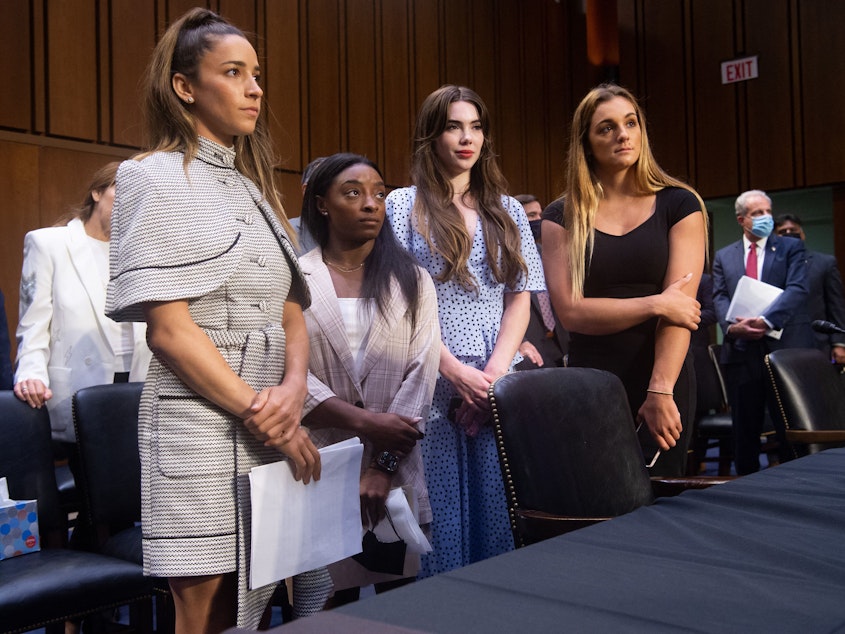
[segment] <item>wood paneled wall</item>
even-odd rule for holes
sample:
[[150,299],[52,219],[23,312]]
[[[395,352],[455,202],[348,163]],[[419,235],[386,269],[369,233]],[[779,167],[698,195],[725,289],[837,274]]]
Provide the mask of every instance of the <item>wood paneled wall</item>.
[[[156,39],[169,22],[197,3],[217,10],[256,38],[280,161],[279,177],[290,215],[298,215],[300,171],[312,158],[342,150],[364,153],[381,165],[390,185],[406,185],[411,132],[417,107],[428,93],[443,83],[461,83],[477,89],[492,111],[494,142],[513,193],[535,193],[546,203],[558,193],[571,111],[602,70],[590,67],[586,53],[585,2],[617,2],[621,82],[643,99],[656,155],[666,170],[693,183],[705,198],[729,195],[750,187],[776,190],[845,182],[845,148],[837,134],[845,122],[842,83],[831,80],[845,54],[840,28],[845,21],[845,3],[819,0],[0,0],[0,55],[8,61],[6,89],[0,91],[0,215],[7,247],[0,256],[0,287],[6,295],[9,322],[14,331],[23,236],[26,231],[50,224],[81,197],[91,172],[106,161],[129,156],[142,145],[138,84]],[[759,54],[761,78],[741,84],[720,85],[719,63],[743,54]]]
[[143,144],[138,87],[152,47],[168,23],[195,5],[208,6],[256,37],[272,131],[281,160],[279,177],[289,215],[297,215],[301,203],[299,180],[302,169],[313,158],[344,150],[365,154],[380,164],[390,185],[407,185],[411,136],[416,109],[427,94],[445,82],[472,86],[486,101],[492,114],[494,143],[513,193],[533,193],[548,202],[557,194],[572,103],[587,88],[570,69],[583,55],[585,24],[581,3],[531,0],[0,0],[0,52],[9,62],[10,80],[0,97],[0,186],[5,194],[0,210],[7,246],[0,258],[0,287],[5,294],[10,327],[16,328],[21,249],[25,231],[51,224],[83,196],[90,174],[104,162],[130,156]]
[[[620,28],[620,81],[643,99],[649,118],[649,130],[657,158],[667,170],[692,182],[704,197],[729,196],[748,189],[781,190],[832,184],[845,180],[845,148],[836,131],[845,128],[845,86],[835,79],[845,57],[845,40],[840,36],[845,19],[845,3],[822,0],[618,0]],[[758,55],[759,77],[746,82],[721,85],[720,63],[748,55]]]

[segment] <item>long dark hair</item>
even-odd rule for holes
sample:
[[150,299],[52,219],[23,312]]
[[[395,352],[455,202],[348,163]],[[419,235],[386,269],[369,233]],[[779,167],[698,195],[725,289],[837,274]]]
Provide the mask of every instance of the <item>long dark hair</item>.
[[493,150],[488,109],[476,92],[464,86],[444,85],[429,95],[420,107],[416,122],[410,173],[412,182],[418,187],[414,215],[418,230],[432,249],[444,258],[446,265],[437,277],[439,281],[453,280],[468,290],[477,290],[477,283],[467,267],[472,244],[462,216],[452,201],[454,193],[449,177],[435,152],[434,145],[445,129],[448,121],[448,108],[452,103],[463,101],[470,103],[477,109],[484,137],[478,160],[471,169],[469,190],[476,202],[487,250],[486,259],[495,279],[512,287],[518,282],[521,274],[527,274],[527,267],[522,257],[520,233],[516,224],[502,206],[502,196],[507,193],[507,183],[499,167]]
[[[414,325],[419,304],[419,269],[413,256],[400,245],[389,223],[386,218],[375,240],[373,248],[365,261],[362,289],[362,296],[375,299],[380,312],[384,316],[391,293],[390,284],[391,278],[395,278],[409,307],[409,318]],[[330,229],[327,216],[320,213],[317,207],[317,198],[326,196],[339,174],[356,165],[364,165],[373,169],[383,178],[381,171],[375,163],[363,156],[351,153],[337,153],[323,159],[310,175],[304,195],[301,221],[322,250],[328,242]]]

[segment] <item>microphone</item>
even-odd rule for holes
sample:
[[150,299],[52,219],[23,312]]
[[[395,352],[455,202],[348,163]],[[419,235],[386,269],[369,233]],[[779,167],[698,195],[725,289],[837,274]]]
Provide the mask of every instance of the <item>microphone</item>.
[[811,328],[816,332],[824,334],[845,334],[845,330],[837,325],[831,322],[823,320],[816,320],[811,323]]

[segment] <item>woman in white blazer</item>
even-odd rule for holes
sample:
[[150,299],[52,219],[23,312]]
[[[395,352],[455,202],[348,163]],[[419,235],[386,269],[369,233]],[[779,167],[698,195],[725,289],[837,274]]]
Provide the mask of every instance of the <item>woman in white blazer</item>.
[[117,162],[111,162],[95,173],[84,201],[75,211],[67,224],[31,231],[25,237],[20,293],[20,316],[17,331],[18,350],[14,386],[16,396],[36,408],[46,404],[50,415],[53,439],[73,443],[75,436],[72,420],[71,400],[75,391],[87,386],[111,383],[116,379],[139,381],[144,379],[151,355],[145,340],[145,326],[141,324],[118,324],[105,316],[105,305],[109,266],[109,241]]
[[[385,516],[385,501],[391,488],[410,487],[422,526],[431,522],[431,512],[418,442],[423,436],[422,422],[428,414],[437,374],[440,337],[435,290],[431,278],[399,244],[385,218],[386,189],[382,175],[371,161],[356,154],[337,154],[324,159],[311,175],[305,195],[301,221],[319,245],[299,260],[312,294],[312,305],[305,313],[310,343],[308,390],[303,419],[320,445],[359,435],[365,447],[361,468],[360,491],[363,524],[374,524]],[[350,558],[329,567],[336,591],[333,606],[357,598],[358,587],[375,583],[377,592],[417,576],[419,556],[407,558],[402,574],[374,573]]]

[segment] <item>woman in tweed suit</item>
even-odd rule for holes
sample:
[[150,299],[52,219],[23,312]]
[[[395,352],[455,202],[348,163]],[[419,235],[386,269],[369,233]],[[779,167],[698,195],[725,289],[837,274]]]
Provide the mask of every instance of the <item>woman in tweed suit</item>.
[[[338,154],[325,158],[311,176],[305,193],[302,222],[319,245],[299,260],[311,292],[312,305],[305,313],[310,342],[310,361],[304,423],[315,429],[317,444],[328,444],[360,434],[365,446],[361,469],[360,492],[364,525],[374,524],[385,516],[385,501],[391,488],[409,486],[413,492],[421,525],[431,523],[431,512],[417,440],[423,438],[419,422],[427,416],[435,385],[439,353],[439,331],[435,289],[430,277],[399,244],[385,218],[386,185],[375,163],[356,154]],[[377,592],[416,576],[420,556],[408,556],[403,574],[372,573],[351,558],[329,567],[336,591],[350,589],[335,595],[333,606],[357,598],[359,586],[376,583]]]
[[232,626],[256,628],[275,586],[247,590],[250,526],[248,472],[254,466],[290,457],[296,476],[306,483],[319,477],[319,454],[299,421],[306,392],[307,338],[302,310],[310,301],[288,235],[289,228],[273,183],[269,138],[262,118],[257,55],[242,33],[210,11],[196,8],[171,25],[155,49],[147,75],[144,101],[152,151],[121,164],[117,179],[107,311],[115,320],[147,322],[149,344],[154,353],[139,409],[139,443],[142,466],[142,508],[145,573],[168,578],[174,596],[177,632],[218,632]]

